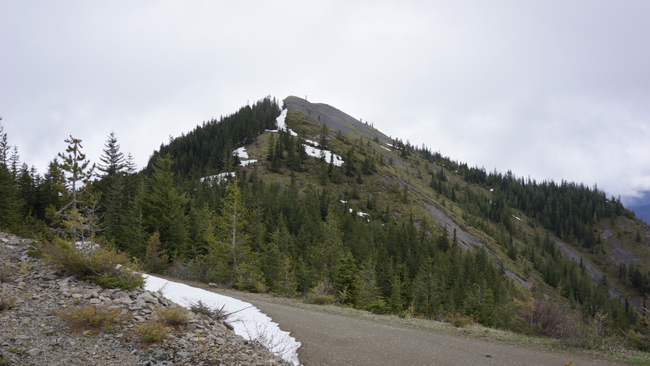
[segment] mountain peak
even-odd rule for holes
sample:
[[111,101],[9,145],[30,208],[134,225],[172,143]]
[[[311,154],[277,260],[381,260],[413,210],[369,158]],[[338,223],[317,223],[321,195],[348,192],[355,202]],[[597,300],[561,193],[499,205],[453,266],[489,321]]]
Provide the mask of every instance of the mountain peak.
[[303,115],[303,121],[310,123],[321,122],[334,131],[340,131],[344,134],[352,134],[360,138],[362,137],[370,139],[376,138],[385,143],[390,143],[390,138],[381,132],[338,109],[327,104],[321,103],[312,103],[304,99],[294,96],[288,96],[284,101],[284,105],[287,109],[296,111]]

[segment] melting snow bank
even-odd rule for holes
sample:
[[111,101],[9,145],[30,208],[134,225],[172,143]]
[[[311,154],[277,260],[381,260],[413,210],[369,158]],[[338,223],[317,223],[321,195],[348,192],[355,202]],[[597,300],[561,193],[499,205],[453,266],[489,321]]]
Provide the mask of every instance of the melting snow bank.
[[204,177],[199,180],[203,183],[206,179],[210,182],[212,182],[219,183],[228,176],[234,177],[235,172],[225,172],[216,175]]
[[251,160],[241,161],[240,165],[244,167],[248,166],[249,164],[256,163],[257,161],[257,159],[249,159]]
[[297,350],[302,344],[291,337],[289,332],[282,331],[277,324],[259,310],[248,303],[201,289],[144,274],[142,275],[146,278],[145,289],[154,292],[162,289],[163,295],[168,299],[178,304],[186,307],[199,300],[208,305],[220,307],[224,306],[225,312],[236,313],[228,321],[234,328],[235,333],[245,339],[259,341],[271,351],[282,356],[287,361],[291,362],[295,365],[299,364]]
[[241,147],[233,151],[233,155],[235,155],[239,157],[241,159],[248,159],[249,157],[246,151],[244,146]]
[[[334,154],[327,150],[322,150],[318,148],[310,146],[305,146],[305,150],[308,155],[313,157],[320,158],[321,152],[324,153],[325,162],[329,163],[331,160],[335,166],[340,166],[344,163],[341,157],[335,154]],[[333,155],[333,161],[331,159]]]
[[285,127],[285,119],[287,115],[288,110],[286,109],[285,109],[281,111],[281,115],[276,119],[277,129],[275,130],[265,130],[268,132],[277,132]]
[[249,159],[248,153],[246,151],[244,146],[241,147],[233,151],[233,156],[235,156],[239,157],[240,161],[240,166],[246,167],[250,164],[258,162],[257,161],[257,159],[243,160],[241,159]]

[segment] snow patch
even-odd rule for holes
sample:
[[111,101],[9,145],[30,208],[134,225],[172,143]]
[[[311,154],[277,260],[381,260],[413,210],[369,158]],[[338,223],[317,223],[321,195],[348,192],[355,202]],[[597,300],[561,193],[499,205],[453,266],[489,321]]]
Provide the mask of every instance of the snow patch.
[[285,119],[287,115],[287,109],[284,109],[276,120],[277,128],[276,130],[265,130],[268,132],[277,132],[285,127]]
[[241,159],[248,159],[249,157],[245,149],[245,146],[243,146],[233,151],[233,155],[235,155],[239,157]]
[[[357,215],[361,217],[369,216],[369,214],[367,213],[361,212],[359,211],[358,210]],[[349,212],[352,213],[353,211],[353,209],[349,209]]]
[[235,173],[233,172],[225,172],[220,174],[204,177],[199,180],[202,182],[207,181],[212,183],[213,182],[219,183],[227,177],[229,176],[234,177]]
[[240,166],[246,167],[247,166],[250,164],[258,162],[257,161],[257,159],[249,159],[251,160],[242,161],[240,162]]
[[332,155],[334,158],[332,163],[336,166],[342,166],[343,162],[342,158],[336,154],[334,154],[327,150],[322,150],[318,148],[310,146],[305,146],[305,150],[308,155],[314,157],[320,158],[322,152],[324,153],[325,161],[329,163],[331,159]]
[[522,219],[514,215],[511,216],[520,221],[524,221]]
[[281,330],[277,323],[272,322],[272,319],[250,304],[242,301],[190,286],[143,274],[146,280],[145,289],[149,291],[156,291],[161,290],[166,298],[185,307],[199,300],[208,305],[221,307],[223,304],[225,312],[237,312],[232,316],[237,317],[233,322],[232,318],[228,321],[234,328],[235,333],[248,340],[254,339],[267,341],[267,347],[273,352],[281,355],[283,359],[297,365],[299,364],[297,351],[301,344],[287,332]]

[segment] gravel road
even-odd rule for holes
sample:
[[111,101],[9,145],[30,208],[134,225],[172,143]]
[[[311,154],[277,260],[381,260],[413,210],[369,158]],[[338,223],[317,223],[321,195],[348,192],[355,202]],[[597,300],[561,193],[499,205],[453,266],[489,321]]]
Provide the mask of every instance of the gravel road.
[[283,330],[290,331],[295,338],[303,344],[300,350],[300,360],[309,366],[316,365],[555,365],[563,365],[571,360],[575,366],[588,365],[617,365],[618,363],[594,358],[508,344],[480,339],[451,335],[389,321],[380,321],[342,314],[336,314],[321,307],[308,305],[266,296],[219,289],[210,290],[249,302],[271,317]]

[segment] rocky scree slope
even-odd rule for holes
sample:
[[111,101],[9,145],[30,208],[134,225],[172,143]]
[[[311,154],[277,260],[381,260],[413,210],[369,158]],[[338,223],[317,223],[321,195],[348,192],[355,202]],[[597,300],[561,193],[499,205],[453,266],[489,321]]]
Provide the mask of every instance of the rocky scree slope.
[[[266,349],[235,334],[225,324],[201,314],[189,313],[189,322],[185,325],[174,328],[168,337],[160,342],[149,344],[143,342],[134,331],[137,324],[145,323],[156,317],[154,311],[156,307],[176,306],[159,293],[146,291],[140,288],[130,291],[102,288],[89,281],[81,281],[72,276],[67,276],[48,264],[28,255],[32,241],[0,232],[0,269],[1,295],[3,300],[13,299],[14,307],[0,311],[0,365],[218,365],[291,365],[277,356],[272,354]],[[89,304],[121,310],[122,314],[132,314],[125,322],[107,333],[94,331],[77,331],[70,328],[56,313],[71,307],[81,307]]]

